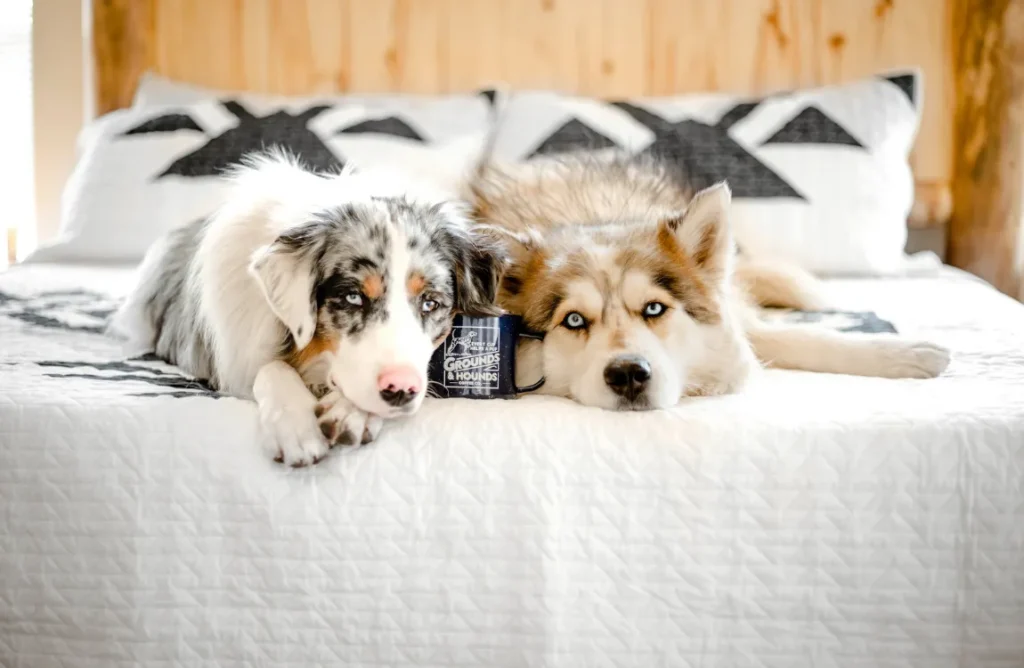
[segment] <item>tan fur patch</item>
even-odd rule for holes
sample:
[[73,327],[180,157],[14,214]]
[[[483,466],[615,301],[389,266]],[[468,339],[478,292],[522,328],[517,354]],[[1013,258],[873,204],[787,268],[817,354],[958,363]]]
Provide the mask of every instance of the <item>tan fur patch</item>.
[[648,325],[651,331],[661,340],[666,340],[672,335],[672,327],[671,320],[665,316],[651,321]]
[[550,298],[552,286],[546,284],[544,266],[546,256],[542,251],[536,251],[521,259],[502,277],[498,297],[499,306],[509,311],[523,315],[527,323],[535,328],[548,324],[539,322],[543,308],[541,304]]
[[657,246],[661,261],[654,272],[655,283],[660,284],[682,303],[687,312],[695,319],[706,324],[716,324],[722,320],[718,305],[712,296],[711,291],[695,261],[680,246],[670,226],[661,224],[657,233]]
[[372,299],[378,299],[383,293],[383,282],[382,277],[376,274],[372,274],[364,279],[362,285],[364,293],[368,297]]
[[715,251],[718,241],[718,232],[714,227],[710,226],[704,232],[694,253],[694,261],[698,267],[703,267],[709,264],[715,257]]
[[407,293],[412,296],[418,296],[424,289],[426,285],[426,281],[423,275],[415,271],[414,273],[410,274],[406,283]]
[[333,352],[337,349],[338,343],[337,339],[330,336],[331,335],[317,334],[311,339],[309,344],[301,350],[292,352],[286,361],[293,367],[300,372],[313,362],[322,354],[326,352]]

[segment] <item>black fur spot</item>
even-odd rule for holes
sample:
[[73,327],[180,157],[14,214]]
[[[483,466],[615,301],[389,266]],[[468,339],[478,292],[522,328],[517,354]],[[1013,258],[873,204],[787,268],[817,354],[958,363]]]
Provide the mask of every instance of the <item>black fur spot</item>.
[[335,300],[344,303],[344,296],[350,292],[361,290],[361,285],[359,280],[355,275],[344,273],[334,273],[322,279],[316,287],[316,302],[318,306],[322,306],[330,300]]
[[516,296],[522,291],[523,283],[519,277],[514,275],[508,274],[503,277],[502,284],[503,289],[511,296]]
[[678,301],[685,301],[686,293],[677,276],[667,272],[660,272],[655,275],[654,280],[655,284],[671,294]]
[[368,270],[372,271],[378,269],[378,263],[368,257],[363,256],[358,256],[351,260],[351,272],[357,272],[361,270]]
[[349,221],[356,221],[361,217],[355,206],[351,204],[345,204],[338,207],[335,212],[335,217],[340,220]]
[[564,299],[562,295],[556,293],[552,293],[546,297],[542,304],[540,311],[541,316],[539,325],[546,328],[550,323],[559,307]]

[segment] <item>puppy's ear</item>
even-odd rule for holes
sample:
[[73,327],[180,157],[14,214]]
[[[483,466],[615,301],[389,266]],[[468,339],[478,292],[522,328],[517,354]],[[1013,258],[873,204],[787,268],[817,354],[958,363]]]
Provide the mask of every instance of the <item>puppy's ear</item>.
[[663,221],[661,231],[671,233],[681,248],[698,267],[718,279],[724,279],[731,260],[733,250],[730,221],[731,193],[728,186],[724,181],[696,193],[687,207],[680,216]]
[[463,222],[446,223],[436,229],[432,241],[443,253],[450,263],[454,281],[455,301],[455,311],[475,315],[497,315],[500,311],[496,304],[497,281],[503,259],[500,247],[488,237],[468,228]]
[[249,272],[255,279],[272,311],[288,329],[298,350],[302,350],[311,341],[316,329],[316,305],[314,297],[314,286],[315,282],[313,262],[315,240],[307,229],[286,232],[273,242],[256,250],[250,259]]
[[470,234],[461,239],[454,263],[456,302],[456,310],[463,313],[481,315],[496,315],[501,312],[496,303],[498,278],[503,260],[499,248],[483,237],[475,234]]

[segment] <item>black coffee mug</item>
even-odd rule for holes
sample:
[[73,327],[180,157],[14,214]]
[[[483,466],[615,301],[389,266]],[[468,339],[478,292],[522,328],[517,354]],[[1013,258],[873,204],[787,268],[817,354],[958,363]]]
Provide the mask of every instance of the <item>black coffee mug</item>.
[[515,398],[518,394],[536,390],[544,384],[544,378],[524,388],[515,386],[515,369],[516,349],[519,338],[543,339],[543,335],[527,331],[523,326],[521,317],[507,314],[499,316],[470,316],[461,314],[454,317],[452,330],[444,341],[435,351],[428,367],[429,395],[441,398],[465,398],[476,399]]

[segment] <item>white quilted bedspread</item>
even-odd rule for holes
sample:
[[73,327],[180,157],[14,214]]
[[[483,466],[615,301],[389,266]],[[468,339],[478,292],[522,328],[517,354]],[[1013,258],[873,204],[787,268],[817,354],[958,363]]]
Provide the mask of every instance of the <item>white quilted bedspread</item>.
[[772,371],[739,396],[693,400],[665,413],[614,414],[538,397],[505,402],[433,401],[406,423],[391,423],[372,447],[332,455],[315,469],[286,470],[264,458],[256,444],[257,420],[253,404],[216,395],[158,362],[124,359],[117,344],[97,333],[115,295],[129,286],[125,270],[27,266],[0,275],[0,665],[33,667],[313,665],[480,667],[561,666],[822,666],[1019,667],[1024,665],[1024,308],[981,284],[948,271],[939,277],[830,283],[843,307],[875,311],[904,333],[931,338],[954,349],[947,375],[930,381],[894,381]]

